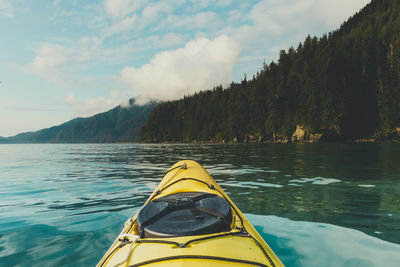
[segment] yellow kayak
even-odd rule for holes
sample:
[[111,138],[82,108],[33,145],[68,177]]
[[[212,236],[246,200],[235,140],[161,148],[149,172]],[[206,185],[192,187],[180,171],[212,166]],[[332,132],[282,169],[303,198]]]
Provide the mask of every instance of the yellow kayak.
[[241,212],[203,167],[195,161],[185,160],[177,163],[170,168],[158,186],[137,214],[126,222],[123,230],[100,261],[97,266],[203,266],[284,266],[271,249]]

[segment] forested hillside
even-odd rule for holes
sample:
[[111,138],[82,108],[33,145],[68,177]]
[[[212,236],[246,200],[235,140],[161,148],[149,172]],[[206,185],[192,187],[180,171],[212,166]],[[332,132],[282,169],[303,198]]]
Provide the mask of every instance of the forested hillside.
[[257,141],[270,140],[274,141],[305,140],[344,140],[366,138],[393,138],[399,135],[400,129],[400,1],[386,0],[374,0],[342,25],[339,29],[319,38],[309,36],[295,48],[290,48],[286,51],[282,50],[277,63],[264,64],[261,70],[250,79],[245,79],[240,83],[232,83],[228,88],[216,87],[179,100],[162,103],[153,110],[141,132],[140,140],[147,142],[180,141]]
[[0,143],[94,143],[117,142],[130,142],[137,141],[140,129],[145,123],[150,112],[156,105],[156,103],[150,103],[144,106],[138,106],[134,104],[134,100],[131,98],[129,107],[124,107],[118,106],[106,112],[102,113],[86,118],[77,118],[60,125],[34,132],[22,133],[12,137],[6,138],[0,138]]

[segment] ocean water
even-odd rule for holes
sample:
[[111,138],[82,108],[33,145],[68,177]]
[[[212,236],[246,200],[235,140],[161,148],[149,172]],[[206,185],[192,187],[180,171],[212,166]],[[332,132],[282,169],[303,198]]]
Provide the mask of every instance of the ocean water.
[[376,144],[170,144],[145,145],[133,144],[54,144],[0,145],[0,266],[95,266],[121,230],[125,221],[137,211],[157,185],[168,168],[177,161],[184,159],[192,159],[201,163],[210,173],[238,206],[284,263],[288,266],[400,266],[400,144],[392,143]]

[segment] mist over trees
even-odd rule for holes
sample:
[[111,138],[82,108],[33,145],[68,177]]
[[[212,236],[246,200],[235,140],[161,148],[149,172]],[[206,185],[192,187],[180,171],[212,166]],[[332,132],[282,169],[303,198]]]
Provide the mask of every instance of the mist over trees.
[[258,142],[266,140],[287,141],[293,138],[295,132],[301,130],[305,138],[320,140],[345,140],[372,137],[376,139],[398,136],[400,129],[400,1],[384,0],[374,0],[352,17],[337,30],[318,38],[309,36],[295,48],[280,51],[279,61],[263,65],[261,70],[250,79],[245,78],[239,83],[232,82],[226,89],[216,85],[213,90],[203,91],[176,101],[162,102],[151,112],[147,122],[141,131],[140,140],[147,142],[182,141],[253,141]]

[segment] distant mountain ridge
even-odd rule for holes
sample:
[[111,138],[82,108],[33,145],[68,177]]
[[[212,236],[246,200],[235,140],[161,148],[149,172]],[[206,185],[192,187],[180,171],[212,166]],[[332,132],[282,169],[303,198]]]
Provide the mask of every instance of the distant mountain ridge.
[[106,112],[100,113],[87,118],[76,118],[60,125],[32,132],[21,133],[11,137],[0,137],[0,143],[98,143],[133,142],[137,142],[140,129],[145,123],[150,112],[158,103],[152,102],[142,106],[136,105],[134,99],[130,99],[128,107],[124,107],[118,106]]
[[141,131],[140,140],[146,142],[258,142],[271,141],[275,142],[306,141],[312,142],[337,140],[372,141],[387,139],[400,139],[400,0],[372,0],[369,4],[349,19],[338,29],[319,38],[309,36],[295,48],[291,47],[287,51],[281,50],[278,62],[264,65],[260,71],[250,79],[245,79],[239,83],[233,83],[225,89],[217,85],[213,90],[203,91],[179,100],[161,103],[151,113],[147,122]]

